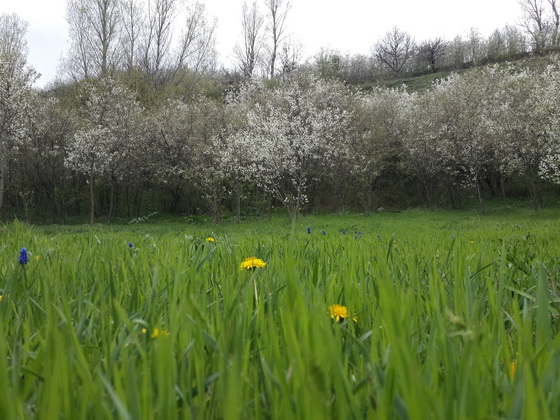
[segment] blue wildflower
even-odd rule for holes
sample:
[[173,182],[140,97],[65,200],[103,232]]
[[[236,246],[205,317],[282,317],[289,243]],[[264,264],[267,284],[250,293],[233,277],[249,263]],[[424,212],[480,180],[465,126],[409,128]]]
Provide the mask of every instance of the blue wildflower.
[[346,235],[347,231],[345,228],[342,232],[343,235]]
[[307,228],[307,233],[310,234],[311,234],[311,229],[309,225]]
[[326,231],[324,229],[322,232],[323,235],[326,235]]
[[378,240],[381,240],[381,235],[378,234],[377,236]]
[[28,260],[28,254],[26,248],[22,248],[20,251],[19,262],[19,264],[23,265],[27,264]]
[[128,246],[129,248],[133,248],[135,246],[130,242],[129,241]]

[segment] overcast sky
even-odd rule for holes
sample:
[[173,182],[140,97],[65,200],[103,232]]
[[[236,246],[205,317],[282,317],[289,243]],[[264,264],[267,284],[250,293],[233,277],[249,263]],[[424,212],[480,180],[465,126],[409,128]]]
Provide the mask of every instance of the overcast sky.
[[[305,57],[312,56],[322,48],[336,49],[342,53],[369,54],[373,44],[394,26],[409,33],[418,41],[441,36],[449,40],[458,35],[464,36],[470,28],[477,28],[485,38],[495,29],[502,28],[507,24],[516,25],[521,14],[518,0],[367,0],[291,0],[293,5],[287,21],[288,30],[304,47]],[[65,17],[66,0],[1,0],[0,13],[15,13],[29,23],[27,39],[29,48],[28,61],[42,76],[37,85],[43,85],[53,80],[61,56],[67,48],[67,33]],[[243,0],[205,0],[209,14],[218,18],[217,38],[221,61],[227,64],[231,59],[231,51],[240,33],[240,19]]]

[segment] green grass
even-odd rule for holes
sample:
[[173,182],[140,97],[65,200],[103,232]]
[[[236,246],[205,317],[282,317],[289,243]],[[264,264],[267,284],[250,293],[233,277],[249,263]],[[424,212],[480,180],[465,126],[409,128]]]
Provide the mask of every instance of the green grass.
[[[0,418],[132,419],[363,418],[411,419],[490,418],[557,418],[560,411],[560,338],[558,334],[560,250],[558,213],[515,210],[479,215],[474,212],[413,212],[339,216],[309,216],[293,224],[282,218],[216,226],[211,224],[190,225],[175,221],[120,226],[27,226],[17,223],[4,226],[0,234],[0,322]],[[327,308],[335,303],[347,306],[358,321],[333,322]],[[239,264],[248,256],[263,258],[268,267],[253,271],[239,271]],[[30,261],[24,267],[17,263],[21,247],[29,249]],[[217,239],[214,244],[204,241],[209,235]],[[514,376],[509,372],[513,361],[516,367]]]

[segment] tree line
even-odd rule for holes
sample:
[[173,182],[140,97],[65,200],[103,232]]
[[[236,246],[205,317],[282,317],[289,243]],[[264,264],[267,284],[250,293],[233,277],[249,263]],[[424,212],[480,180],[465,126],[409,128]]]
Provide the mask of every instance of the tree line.
[[201,79],[208,77],[237,82],[252,77],[264,77],[270,79],[281,76],[297,68],[315,69],[325,76],[337,77],[351,84],[364,84],[380,78],[408,73],[424,73],[453,70],[558,51],[560,47],[559,25],[560,20],[558,0],[518,0],[522,16],[517,24],[509,24],[485,37],[474,26],[466,33],[448,40],[441,36],[425,40],[415,40],[413,35],[395,26],[380,39],[373,43],[370,51],[362,54],[347,54],[334,50],[323,49],[312,57],[303,58],[303,46],[289,30],[289,18],[292,7],[290,0],[262,0],[243,3],[240,16],[238,40],[232,52],[233,60],[228,68],[221,66],[216,47],[216,29],[218,22],[209,16],[204,3],[198,0],[183,2],[179,0],[68,0],[67,18],[71,43],[59,67],[59,81],[73,82],[89,78],[125,73],[132,77],[147,79],[158,88],[182,89],[187,96],[200,90]]
[[[326,74],[321,66],[278,66],[268,61],[266,77],[241,77],[234,82],[222,72],[211,72],[205,52],[176,54],[160,54],[165,49],[161,34],[139,35],[140,52],[119,63],[136,63],[129,69],[112,64],[117,51],[129,51],[122,46],[111,53],[110,42],[98,51],[86,50],[91,41],[81,43],[84,67],[70,66],[76,79],[40,91],[32,87],[38,75],[26,62],[26,23],[15,15],[0,15],[0,209],[5,218],[17,214],[61,223],[74,216],[111,219],[116,216],[134,218],[154,212],[212,215],[218,223],[225,212],[239,219],[245,214],[262,214],[282,206],[293,219],[303,211],[389,208],[458,206],[465,197],[472,197],[483,207],[487,197],[529,196],[536,209],[544,204],[543,191],[560,183],[559,141],[560,62],[553,54],[540,60],[532,67],[518,63],[487,66],[441,78],[423,92],[409,92],[405,86],[395,89],[375,88],[367,92],[354,88],[335,74]],[[202,49],[211,46],[212,26],[196,6],[192,10],[206,37],[198,37]],[[165,12],[165,7],[140,20],[152,23],[144,28],[165,28],[165,19],[152,17]],[[87,13],[75,0],[68,5],[72,13]],[[65,64],[80,62],[76,55]],[[151,45],[146,39],[160,39]]]

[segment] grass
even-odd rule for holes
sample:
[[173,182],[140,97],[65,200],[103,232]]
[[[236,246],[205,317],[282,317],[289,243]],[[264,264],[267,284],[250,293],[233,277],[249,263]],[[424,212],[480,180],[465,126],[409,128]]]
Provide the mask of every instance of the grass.
[[[117,418],[130,419],[363,418],[411,419],[488,418],[556,418],[560,410],[558,310],[559,235],[558,216],[554,211],[535,213],[514,210],[481,216],[473,212],[413,213],[307,217],[293,225],[284,219],[219,225],[189,225],[171,221],[139,225],[101,226],[28,226],[18,223],[6,225],[0,234],[0,390],[0,419]],[[357,321],[334,322],[327,307],[341,303]],[[265,260],[266,268],[240,272],[240,263],[251,255]],[[30,260],[24,267],[18,263],[18,251],[26,246]]]

